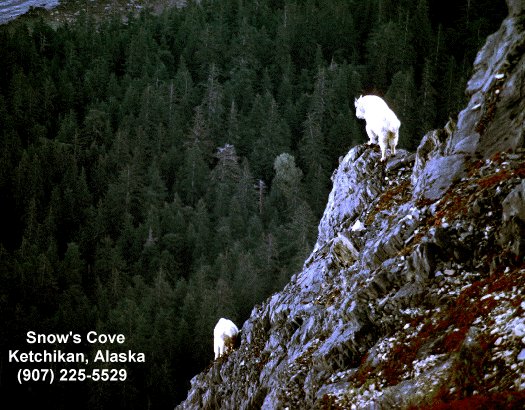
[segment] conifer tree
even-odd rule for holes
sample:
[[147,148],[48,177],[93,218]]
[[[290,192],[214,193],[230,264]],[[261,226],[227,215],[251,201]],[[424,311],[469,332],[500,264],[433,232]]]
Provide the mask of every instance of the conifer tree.
[[283,153],[275,158],[274,165],[275,175],[272,184],[271,198],[274,206],[278,206],[287,213],[291,213],[301,200],[302,191],[301,188],[301,181],[304,173],[295,165],[295,159],[291,154]]
[[290,132],[286,123],[283,119],[280,113],[276,102],[271,95],[268,93],[263,96],[258,96],[254,105],[251,116],[250,121],[253,120],[254,128],[251,134],[252,142],[252,151],[249,157],[250,162],[254,170],[255,175],[267,181],[270,180],[272,172],[271,170],[275,157],[280,153],[289,149],[290,145]]
[[423,135],[427,132],[436,127],[437,109],[436,92],[433,86],[434,78],[435,75],[433,62],[427,58],[423,67],[422,80],[420,89],[418,95],[417,103],[420,120],[418,125],[417,132],[419,135]]
[[417,116],[415,110],[415,103],[417,96],[416,88],[412,71],[405,72],[400,70],[393,76],[391,84],[385,96],[387,102],[401,121],[400,135],[399,142],[400,146],[412,150],[416,148],[422,136],[417,135]]
[[201,106],[196,108],[192,127],[189,131],[184,144],[185,153],[181,170],[181,179],[177,188],[182,194],[184,199],[188,204],[193,205],[203,196],[207,188],[207,184],[209,172],[208,163],[211,156],[211,152],[213,145],[209,134],[209,130]]

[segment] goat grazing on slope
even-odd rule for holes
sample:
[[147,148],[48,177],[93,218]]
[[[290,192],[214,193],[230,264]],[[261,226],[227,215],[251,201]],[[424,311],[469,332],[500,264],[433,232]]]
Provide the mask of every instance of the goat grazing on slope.
[[216,359],[232,350],[236,344],[237,338],[239,331],[236,325],[232,321],[227,319],[221,318],[216,325],[214,329],[214,345],[215,359]]

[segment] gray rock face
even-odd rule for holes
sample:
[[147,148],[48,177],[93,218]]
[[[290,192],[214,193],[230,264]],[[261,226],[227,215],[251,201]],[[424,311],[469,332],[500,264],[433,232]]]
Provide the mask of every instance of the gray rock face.
[[[209,369],[193,378],[188,396],[177,409],[264,409],[327,408],[390,409],[469,399],[476,394],[489,401],[503,393],[507,404],[524,398],[525,374],[522,357],[525,329],[525,282],[524,247],[525,207],[525,150],[518,136],[524,133],[517,114],[506,122],[510,101],[516,102],[522,88],[509,86],[523,67],[507,64],[503,83],[493,76],[519,47],[517,20],[523,18],[523,1],[509,1],[510,15],[498,33],[490,37],[476,61],[476,71],[468,87],[473,99],[460,115],[456,131],[450,135],[440,130],[427,134],[415,154],[400,150],[396,157],[381,165],[379,151],[365,145],[352,148],[332,176],[333,188],[320,224],[317,242],[302,270],[293,276],[285,288],[254,309],[242,328],[241,347],[212,363]],[[513,148],[513,152],[494,152],[494,139],[499,132],[511,136],[497,147]],[[495,94],[497,111],[493,117],[484,116]],[[468,158],[472,153],[478,153],[484,159]],[[484,117],[483,129],[478,127]]]
[[447,192],[451,185],[461,179],[465,173],[465,159],[463,155],[456,154],[447,156],[438,156],[427,161],[416,182],[413,193],[414,197],[420,198],[420,197],[431,200],[436,200],[442,197],[445,192]]
[[524,13],[525,11],[525,1],[523,0],[507,0],[507,4],[509,11],[509,15],[512,16],[518,16]]
[[428,161],[434,158],[444,156],[444,151],[446,139],[446,133],[441,130],[435,130],[424,135],[416,153],[414,168],[411,177],[412,186],[415,186],[420,178]]
[[467,86],[466,94],[472,96],[466,108],[460,112],[456,129],[448,147],[448,153],[465,153],[470,154],[477,153],[487,158],[497,152],[513,149],[523,146],[525,139],[523,128],[525,117],[525,83],[523,79],[525,75],[525,28],[522,21],[523,17],[524,4],[523,0],[507,0],[509,15],[502,24],[499,30],[488,38],[483,48],[479,51],[474,64],[475,71]]
[[[378,182],[381,178],[384,171],[380,160],[380,155],[363,145],[351,150],[341,161],[338,168],[332,176],[333,186],[345,187],[341,190],[332,190],[328,199],[328,203],[318,228],[319,232],[318,239],[315,249],[321,247],[329,240],[335,237],[337,232],[355,220],[356,216],[362,212],[366,205],[376,198],[380,192]],[[406,151],[400,151],[397,156],[406,156]],[[361,177],[368,174],[368,178]]]
[[525,222],[525,180],[522,180],[520,184],[516,186],[503,202],[503,221],[507,221],[514,217],[518,217],[522,222]]
[[517,258],[525,252],[525,180],[522,180],[520,184],[515,187],[504,200],[502,204],[503,209],[502,216],[502,225],[498,241],[501,246],[506,246]]
[[434,130],[424,136],[416,153],[414,168],[411,177],[411,182],[414,187],[413,194],[414,198],[422,198],[430,200],[436,200],[442,196],[450,187],[454,183],[458,181],[464,174],[465,168],[465,156],[460,154],[450,155],[444,155],[446,141],[446,133],[442,130]]

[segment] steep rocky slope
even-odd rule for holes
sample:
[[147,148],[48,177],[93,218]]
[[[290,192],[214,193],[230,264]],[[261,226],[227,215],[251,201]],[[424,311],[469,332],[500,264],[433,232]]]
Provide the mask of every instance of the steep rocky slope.
[[241,347],[211,364],[207,370],[194,378],[187,399],[177,407],[183,409],[385,408],[446,408],[454,404],[461,408],[522,408],[525,398],[525,181],[524,114],[525,110],[524,39],[525,1],[508,0],[509,15],[498,32],[489,37],[478,55],[467,92],[472,99],[459,115],[456,129],[447,124],[446,130],[435,130],[424,136],[415,155],[402,150],[384,166],[379,163],[380,152],[367,146],[356,146],[343,158],[332,177],[333,189],[319,227],[319,236],[312,254],[286,287],[256,308],[242,327]]

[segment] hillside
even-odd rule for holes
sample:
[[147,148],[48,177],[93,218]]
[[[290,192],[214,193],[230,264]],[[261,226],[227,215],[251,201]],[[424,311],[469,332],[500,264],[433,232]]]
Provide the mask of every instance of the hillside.
[[[445,147],[443,132],[429,134],[418,154],[414,155],[424,135],[455,117],[468,101],[464,92],[476,53],[507,15],[505,0],[476,0],[444,6],[441,0],[370,1],[261,0],[255,1],[223,0],[188,1],[185,7],[150,8],[155,1],[67,1],[50,13],[35,13],[0,26],[0,314],[4,323],[0,332],[0,397],[16,399],[19,408],[142,410],[171,408],[187,396],[191,378],[206,369],[213,357],[211,332],[220,317],[270,332],[257,340],[279,352],[276,361],[288,356],[289,336],[300,334],[303,342],[327,343],[315,365],[321,367],[334,328],[345,332],[346,315],[336,324],[341,302],[353,300],[354,280],[371,281],[384,261],[417,264],[431,251],[433,213],[446,189],[478,169],[489,174],[496,171],[464,151],[466,147],[491,158],[500,143],[520,145],[521,133],[510,134],[509,122],[519,123],[522,113],[518,97],[506,94],[520,83],[498,72],[495,84],[478,75],[480,84],[493,84],[495,89],[480,91],[459,121],[459,130]],[[355,116],[354,97],[372,93],[383,97],[401,120],[399,154],[381,175],[375,151],[361,145],[366,139],[364,122]],[[23,363],[38,376],[41,362],[19,362],[9,352],[42,354],[43,350],[86,355],[73,363],[50,362],[51,369],[96,375],[101,370],[124,370],[128,375],[117,383],[85,381],[48,384],[18,382]],[[341,371],[356,367],[372,343],[396,330],[388,321],[373,316],[368,305],[358,305],[367,339],[353,354],[341,347]],[[378,293],[385,296],[415,279],[417,268],[412,268]],[[284,329],[287,308],[281,298],[309,322]],[[123,343],[88,341],[93,333],[123,337]],[[261,390],[272,392],[273,367],[265,367]],[[493,159],[519,165],[518,151]],[[95,359],[105,352],[117,354],[118,362],[104,363]],[[43,335],[43,343],[28,343],[28,332]],[[306,277],[313,294],[306,298],[300,288]],[[271,315],[250,318],[254,305]],[[480,58],[479,66],[499,58],[498,53]],[[431,264],[428,274],[452,272]],[[247,388],[257,389],[259,378],[255,373]],[[366,229],[352,234],[358,218]],[[142,354],[143,362],[134,363],[132,353]],[[404,235],[408,223],[414,224],[414,232]],[[514,58],[504,72],[514,70]],[[473,79],[471,95],[479,88]]]
[[402,150],[382,168],[377,150],[363,145],[352,148],[341,160],[332,177],[333,186],[318,229],[318,242],[299,273],[280,291],[253,309],[250,318],[243,324],[241,346],[193,378],[188,396],[177,409],[203,409],[226,408],[255,409],[316,408],[333,409],[448,408],[501,409],[520,408],[525,400],[525,272],[524,256],[525,210],[524,79],[525,61],[524,0],[507,0],[509,14],[498,31],[489,37],[475,60],[473,75],[467,85],[468,104],[458,114],[458,122],[426,134],[414,154]]

